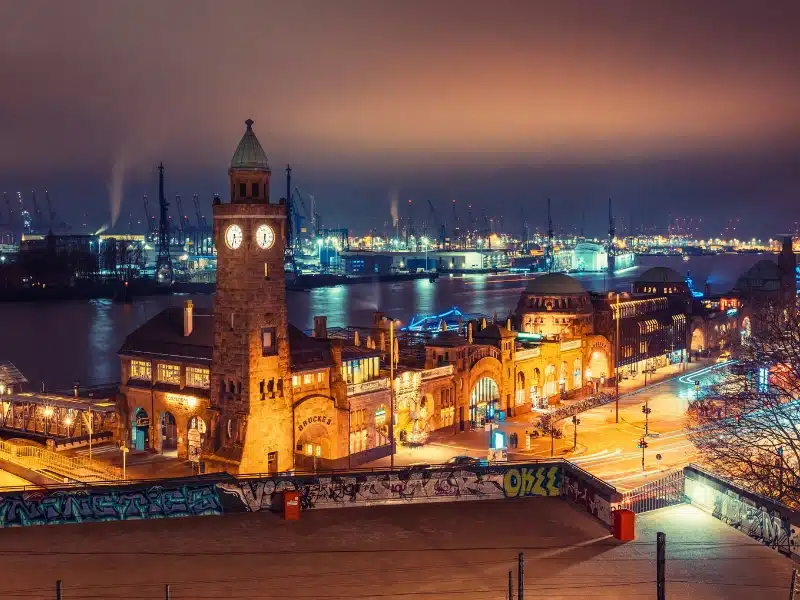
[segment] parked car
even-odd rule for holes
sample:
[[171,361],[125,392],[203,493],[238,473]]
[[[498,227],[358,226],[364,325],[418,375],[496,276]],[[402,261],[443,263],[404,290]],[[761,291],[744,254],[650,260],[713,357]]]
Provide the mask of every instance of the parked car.
[[722,363],[727,362],[731,360],[731,355],[729,351],[724,351],[720,353],[716,360],[716,363]]
[[459,465],[457,466],[474,465],[479,464],[480,460],[476,458],[462,455],[463,456],[455,456],[447,460],[445,464],[450,465]]

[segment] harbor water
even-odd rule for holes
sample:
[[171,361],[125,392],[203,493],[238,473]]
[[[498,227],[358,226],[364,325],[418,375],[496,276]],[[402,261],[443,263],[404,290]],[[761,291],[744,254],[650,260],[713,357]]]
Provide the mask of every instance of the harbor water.
[[[175,295],[138,298],[131,304],[115,303],[109,300],[9,303],[0,304],[0,360],[12,361],[30,381],[29,389],[41,389],[43,383],[47,390],[69,389],[77,380],[83,385],[97,385],[119,381],[119,361],[116,354],[126,335],[167,306],[180,304],[190,296]],[[498,316],[503,319],[515,309],[520,294],[532,275],[510,273],[497,275],[442,276],[435,282],[422,279],[409,281],[350,285],[288,293],[289,321],[300,329],[311,329],[314,315],[327,315],[329,326],[368,325],[374,311],[379,310],[406,323],[415,314],[441,312],[455,306],[466,312]],[[724,255],[693,257],[686,263],[678,257],[652,256],[640,257],[639,265],[609,277],[601,273],[577,275],[587,289],[592,291],[627,290],[641,272],[653,266],[669,266],[685,276],[689,271],[699,291],[707,281],[713,293],[724,293],[732,287],[739,275],[766,255],[753,254]],[[191,296],[196,306],[211,308],[213,297],[207,296]]]

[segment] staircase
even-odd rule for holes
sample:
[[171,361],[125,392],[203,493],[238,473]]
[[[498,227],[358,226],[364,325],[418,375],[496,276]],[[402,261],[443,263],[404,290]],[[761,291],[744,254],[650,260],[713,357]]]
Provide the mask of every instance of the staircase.
[[669,472],[659,479],[624,493],[622,501],[616,508],[621,509],[628,509],[638,514],[671,506],[684,503],[684,485],[685,477],[683,469]]

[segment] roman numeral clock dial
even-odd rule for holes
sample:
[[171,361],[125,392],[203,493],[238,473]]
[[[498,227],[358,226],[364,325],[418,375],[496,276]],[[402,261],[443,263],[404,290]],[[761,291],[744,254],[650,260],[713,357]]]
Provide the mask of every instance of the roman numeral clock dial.
[[275,237],[273,229],[268,224],[261,224],[256,231],[256,240],[260,248],[265,249],[269,249],[274,245]]
[[234,250],[238,249],[242,243],[243,235],[241,227],[235,223],[228,226],[225,232],[225,242],[229,249]]

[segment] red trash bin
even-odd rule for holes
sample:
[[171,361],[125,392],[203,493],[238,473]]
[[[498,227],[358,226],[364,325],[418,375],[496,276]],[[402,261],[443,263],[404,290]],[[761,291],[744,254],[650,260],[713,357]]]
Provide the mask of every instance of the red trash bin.
[[285,520],[300,520],[300,511],[301,513],[299,498],[299,491],[283,490],[283,514]]
[[619,509],[614,512],[614,517],[613,534],[615,538],[621,541],[633,541],[635,538],[635,514],[633,511],[626,509]]

